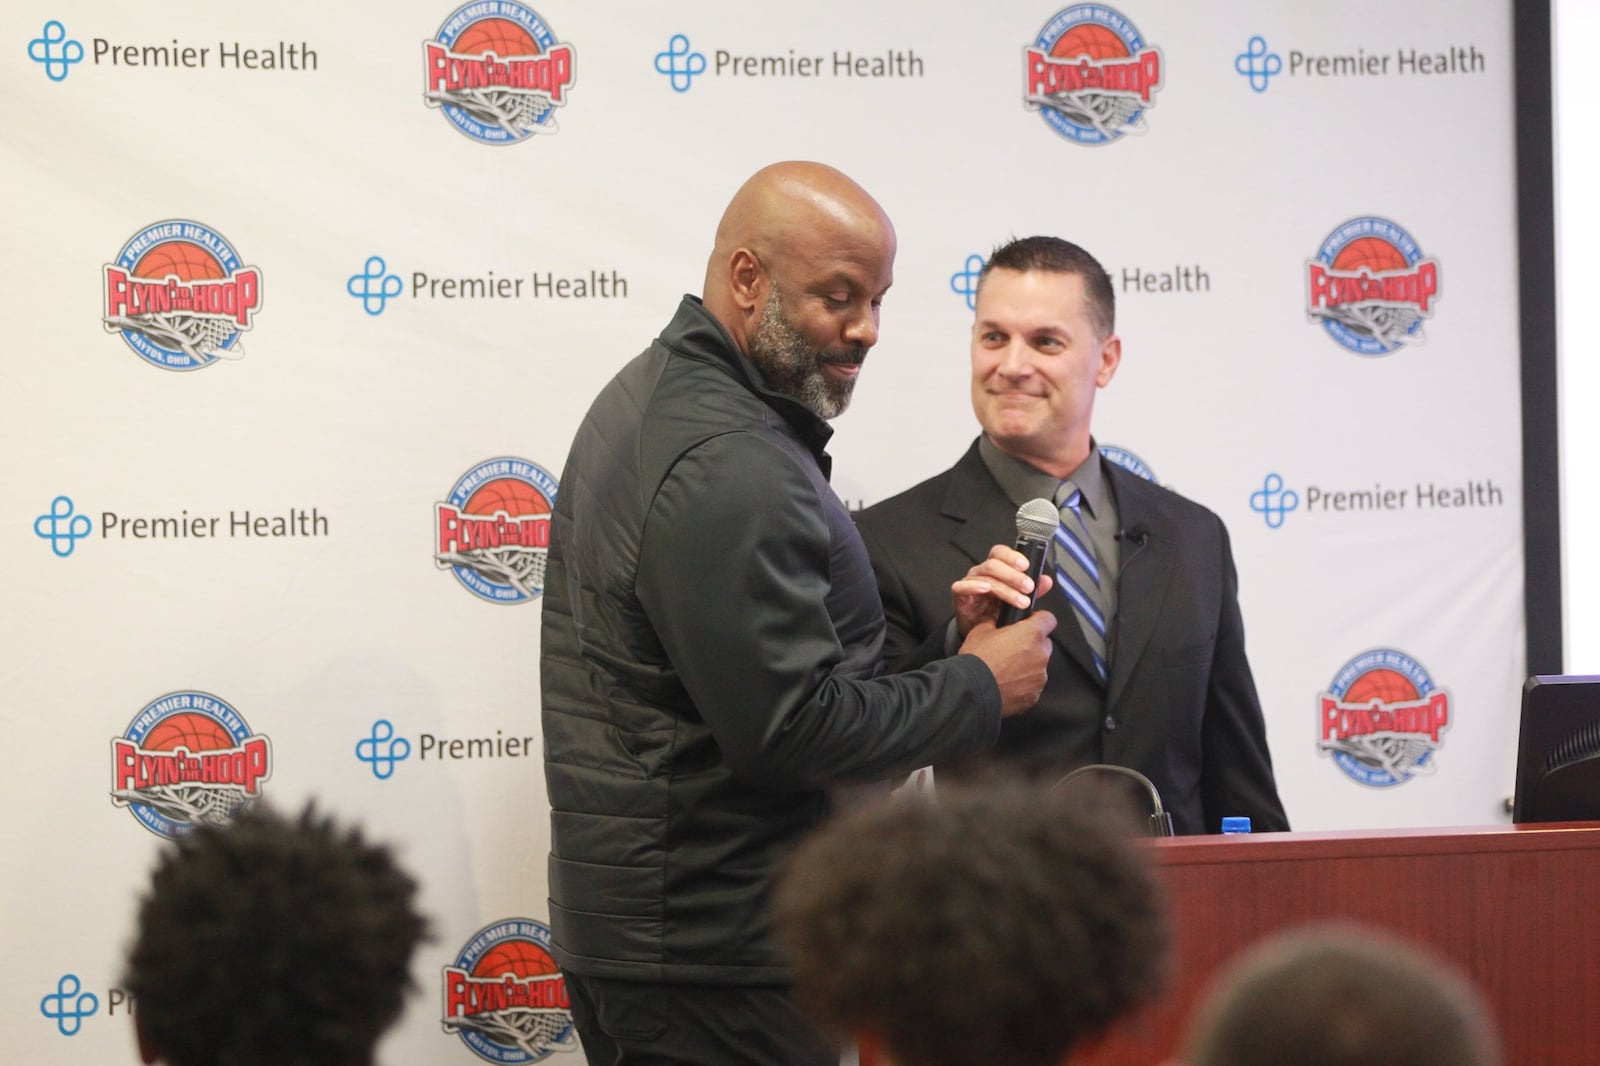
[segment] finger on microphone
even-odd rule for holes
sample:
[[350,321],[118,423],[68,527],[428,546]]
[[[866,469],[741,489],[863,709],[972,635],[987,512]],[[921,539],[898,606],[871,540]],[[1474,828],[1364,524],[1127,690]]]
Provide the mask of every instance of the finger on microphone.
[[[1032,586],[1037,586],[1045,572],[1052,542],[1059,524],[1059,516],[1055,505],[1049,499],[1039,498],[1027,502],[1018,509],[1016,517],[1017,538],[1012,554],[1025,559],[1025,565],[1021,567]],[[1025,602],[1003,608],[999,621],[1002,626],[1014,623],[1037,601],[1037,589],[1029,588],[1034,595],[1027,597]],[[992,558],[1004,548],[997,545],[990,553]]]

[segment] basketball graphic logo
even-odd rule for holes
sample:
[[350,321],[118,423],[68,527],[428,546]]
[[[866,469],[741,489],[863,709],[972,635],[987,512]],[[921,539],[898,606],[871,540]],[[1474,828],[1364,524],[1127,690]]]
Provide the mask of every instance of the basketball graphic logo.
[[1046,124],[1058,134],[1080,145],[1102,145],[1118,140],[1128,133],[1145,133],[1144,114],[1154,105],[1153,94],[1162,84],[1163,62],[1160,50],[1147,45],[1135,25],[1117,10],[1098,4],[1080,4],[1063,9],[1046,22],[1032,43],[1024,48],[1024,104],[1030,110],[1039,110]]
[[1351,219],[1337,227],[1322,243],[1313,259],[1307,261],[1307,308],[1309,320],[1321,323],[1328,335],[1352,352],[1365,356],[1389,354],[1408,344],[1424,344],[1423,321],[1433,316],[1432,305],[1439,295],[1439,267],[1436,259],[1423,256],[1415,240],[1402,227],[1386,219],[1368,216]]
[[559,132],[554,109],[565,105],[575,76],[575,51],[570,44],[558,43],[552,30],[535,11],[513,0],[475,0],[460,7],[444,20],[433,40],[424,41],[425,101],[430,108],[440,108],[456,130],[482,143],[500,145],[525,141],[532,135]]
[[1318,751],[1331,758],[1346,775],[1361,784],[1379,788],[1393,787],[1415,776],[1435,773],[1434,753],[1442,746],[1442,733],[1451,726],[1450,694],[1436,686],[1424,668],[1407,654],[1393,649],[1374,649],[1358,655],[1339,670],[1329,688],[1318,696],[1320,738]]
[[525,604],[542,593],[550,533],[550,514],[558,486],[554,477],[537,465],[519,458],[502,457],[478,464],[459,479],[444,502],[436,504],[436,565],[451,569],[462,585],[479,597],[497,604]]
[[200,823],[223,824],[261,793],[261,783],[271,777],[272,762],[269,738],[255,735],[234,707],[212,694],[191,690],[168,693],[145,706],[135,717],[122,737],[112,739],[112,803],[119,807],[128,807],[139,822],[162,837],[173,838]]
[[210,366],[220,358],[239,359],[244,353],[240,335],[250,329],[262,299],[260,270],[243,266],[234,246],[209,227],[189,220],[166,220],[146,227],[125,243],[114,262],[104,266],[103,324],[108,332],[119,333],[131,349],[151,364],[168,370],[185,371]]
[[488,1062],[511,1065],[541,1062],[554,1052],[578,1049],[564,979],[549,952],[550,932],[545,925],[527,918],[509,918],[490,925],[473,934],[453,964],[443,967],[443,1031],[458,1034],[469,1048]]
[[1140,457],[1124,448],[1108,444],[1099,446],[1099,451],[1103,458],[1114,465],[1121,467],[1153,483],[1159,483],[1153,471]]

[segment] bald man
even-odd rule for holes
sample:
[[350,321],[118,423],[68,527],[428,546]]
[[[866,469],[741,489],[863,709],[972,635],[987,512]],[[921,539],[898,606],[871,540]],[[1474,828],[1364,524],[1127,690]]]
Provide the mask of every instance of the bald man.
[[600,393],[577,432],[556,499],[543,604],[541,675],[547,787],[552,810],[549,902],[554,954],[566,977],[573,1016],[590,1063],[819,1064],[837,1062],[838,1053],[802,1018],[788,996],[786,971],[769,940],[765,905],[774,864],[826,814],[831,786],[876,780],[985,748],[998,737],[1001,719],[1031,707],[1043,686],[1054,618],[1046,611],[1000,630],[993,623],[1002,599],[1027,605],[1025,559],[1010,552],[952,587],[961,653],[914,672],[885,676],[881,656],[885,625],[867,555],[845,508],[829,487],[828,420],[843,412],[878,331],[880,305],[892,281],[896,234],[880,206],[846,175],[816,163],[780,163],[758,172],[738,190],[720,222],[700,299],[686,295],[662,334]]

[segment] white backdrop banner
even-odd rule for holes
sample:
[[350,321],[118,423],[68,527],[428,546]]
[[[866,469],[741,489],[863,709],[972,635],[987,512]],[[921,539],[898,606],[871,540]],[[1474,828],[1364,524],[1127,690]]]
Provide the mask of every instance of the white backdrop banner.
[[0,727],[17,743],[0,846],[7,960],[0,1013],[15,1062],[135,1062],[120,965],[137,893],[164,838],[262,797],[292,809],[311,796],[402,848],[439,935],[417,960],[418,994],[383,1055],[391,1064],[580,1062],[545,950],[547,824],[538,711],[539,608],[550,506],[576,423],[601,384],[663,327],[684,291],[698,292],[719,212],[745,176],[779,158],[817,158],[860,180],[896,221],[901,247],[878,346],[834,443],[836,491],[858,507],[947,468],[975,436],[966,360],[975,274],[998,241],[1038,232],[1068,236],[1104,261],[1116,286],[1125,361],[1098,405],[1096,435],[1112,456],[1219,512],[1232,531],[1246,627],[1283,797],[1297,829],[1494,823],[1510,790],[1524,652],[1511,16],[1504,0],[1069,4],[1020,0],[767,5],[397,0],[381,3],[18,0],[0,12],[0,169],[10,201],[0,294],[16,353],[0,367],[1,545],[17,566],[0,581]]

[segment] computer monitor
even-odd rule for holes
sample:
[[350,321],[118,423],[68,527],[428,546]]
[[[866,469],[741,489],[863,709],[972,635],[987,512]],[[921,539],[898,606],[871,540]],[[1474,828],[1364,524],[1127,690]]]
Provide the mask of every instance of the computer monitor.
[[1523,690],[1513,812],[1514,823],[1600,820],[1600,676],[1539,675],[1528,678]]

